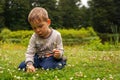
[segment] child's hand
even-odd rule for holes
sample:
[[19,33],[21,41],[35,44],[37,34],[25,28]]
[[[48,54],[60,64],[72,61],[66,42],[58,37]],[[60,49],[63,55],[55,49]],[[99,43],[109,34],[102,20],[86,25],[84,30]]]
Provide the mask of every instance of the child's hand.
[[59,59],[60,57],[60,50],[54,49],[53,50],[54,55],[53,53],[54,58]]
[[35,72],[35,67],[32,65],[27,65],[27,66],[26,70],[27,68],[27,72]]

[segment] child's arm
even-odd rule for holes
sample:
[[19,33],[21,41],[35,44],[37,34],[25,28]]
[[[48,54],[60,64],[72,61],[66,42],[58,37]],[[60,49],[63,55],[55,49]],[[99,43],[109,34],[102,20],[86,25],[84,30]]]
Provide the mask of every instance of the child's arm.
[[27,71],[28,72],[34,72],[35,70],[34,65],[33,67],[34,60],[35,59],[33,59],[36,51],[35,48],[35,35],[33,34],[30,40],[26,53],[26,58],[25,62],[27,66],[26,65]]
[[57,59],[63,58],[62,57],[64,52],[62,40],[61,34],[57,35],[56,43],[54,44],[55,48],[56,49],[53,49],[54,56],[53,54],[53,56]]

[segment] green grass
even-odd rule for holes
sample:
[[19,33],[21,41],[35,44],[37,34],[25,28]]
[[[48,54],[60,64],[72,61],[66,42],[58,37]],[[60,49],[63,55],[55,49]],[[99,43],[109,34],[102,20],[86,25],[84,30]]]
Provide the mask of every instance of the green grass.
[[23,71],[19,71],[17,68],[21,61],[23,61],[25,58],[25,52],[27,47],[17,44],[2,44],[1,42],[0,47],[0,80],[120,80],[120,50],[116,51],[89,51],[84,48],[85,47],[81,45],[73,46],[64,46],[65,51],[65,55],[66,55],[68,59],[66,67],[61,70],[56,70],[58,69],[52,70],[48,70],[36,69],[38,70],[34,73],[27,73]]

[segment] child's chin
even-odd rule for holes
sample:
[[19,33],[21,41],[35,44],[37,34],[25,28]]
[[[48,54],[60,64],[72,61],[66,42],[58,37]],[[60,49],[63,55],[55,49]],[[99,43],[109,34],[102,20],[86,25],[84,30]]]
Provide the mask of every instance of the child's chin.
[[44,36],[42,35],[37,34],[42,38],[44,38]]
[[42,34],[38,34],[36,35],[43,36]]

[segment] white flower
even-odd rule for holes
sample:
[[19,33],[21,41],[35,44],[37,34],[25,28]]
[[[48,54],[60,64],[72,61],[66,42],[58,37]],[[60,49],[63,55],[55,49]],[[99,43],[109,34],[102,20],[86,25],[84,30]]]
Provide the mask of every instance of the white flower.
[[3,73],[3,71],[0,71],[0,73]]
[[39,76],[39,74],[36,74],[36,76]]
[[49,71],[49,69],[45,69],[48,71]]
[[102,80],[99,78],[95,79],[98,80]]
[[36,78],[37,77],[33,76],[33,80],[36,80]]
[[22,69],[18,68],[19,71]]
[[70,80],[73,80],[73,77],[70,77]]
[[25,68],[21,69],[24,71],[25,71]]
[[113,80],[113,77],[110,73],[109,78],[112,80]]
[[14,78],[16,78],[16,75],[14,75]]
[[20,80],[22,78],[20,76],[16,76],[16,79]]
[[10,71],[10,69],[7,70]]
[[57,65],[62,66],[62,64],[60,63]]

